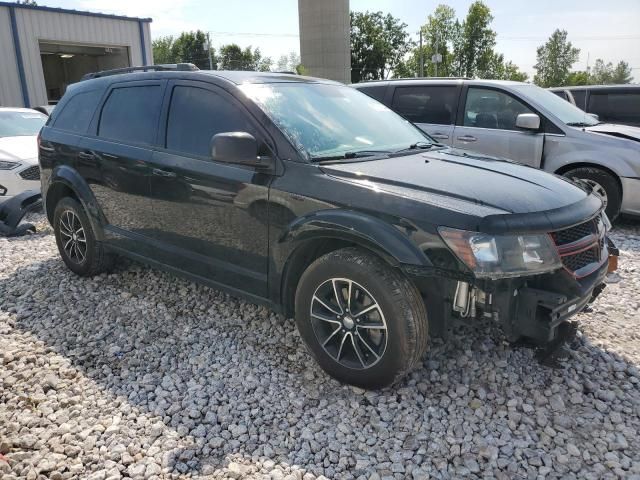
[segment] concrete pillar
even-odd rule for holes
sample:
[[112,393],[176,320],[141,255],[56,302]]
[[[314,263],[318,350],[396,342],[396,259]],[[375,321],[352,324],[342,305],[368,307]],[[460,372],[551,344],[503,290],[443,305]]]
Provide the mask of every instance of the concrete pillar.
[[350,83],[350,31],[349,0],[298,0],[301,63],[306,69],[308,75],[339,81],[345,83]]

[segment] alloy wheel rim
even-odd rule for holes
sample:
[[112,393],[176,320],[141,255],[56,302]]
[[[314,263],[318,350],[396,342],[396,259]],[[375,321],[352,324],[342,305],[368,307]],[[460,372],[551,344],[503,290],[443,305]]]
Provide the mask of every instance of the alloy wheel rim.
[[386,350],[388,333],[386,321],[380,305],[370,292],[356,282],[346,278],[330,278],[317,287],[312,298],[310,314],[312,327],[319,343],[325,352],[335,361],[348,368],[360,370],[371,368],[381,360]]
[[75,263],[80,264],[85,261],[87,249],[87,243],[84,229],[77,215],[71,210],[66,210],[60,215],[59,228],[63,249],[68,258]]
[[591,179],[582,179],[574,178],[574,180],[580,180],[584,182],[590,186],[593,192],[600,197],[602,201],[605,208],[607,207],[608,202],[608,198],[607,193],[603,186],[597,182]]

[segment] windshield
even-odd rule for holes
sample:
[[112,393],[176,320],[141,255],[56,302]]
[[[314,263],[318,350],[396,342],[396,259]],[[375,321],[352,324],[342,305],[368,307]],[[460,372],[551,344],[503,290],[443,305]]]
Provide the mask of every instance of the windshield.
[[47,120],[46,116],[38,112],[8,111],[4,111],[0,110],[0,137],[27,136],[36,136]]
[[311,83],[273,83],[271,84],[245,84],[240,87],[243,92],[260,106],[301,151],[305,152],[310,159],[353,154],[359,152],[367,152],[373,155],[377,152],[389,152],[428,142],[429,138],[410,123],[377,101],[350,87],[335,85]]
[[599,122],[575,106],[551,92],[534,85],[524,84],[511,87],[533,103],[538,105],[547,110],[564,123],[569,125],[586,126],[597,125]]

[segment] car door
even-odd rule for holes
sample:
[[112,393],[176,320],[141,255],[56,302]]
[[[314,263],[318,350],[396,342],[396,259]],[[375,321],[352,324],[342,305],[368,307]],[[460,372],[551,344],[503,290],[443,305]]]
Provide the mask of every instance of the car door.
[[156,140],[161,105],[166,81],[140,81],[116,83],[109,88],[99,112],[95,115],[89,130],[90,134],[81,139],[78,157],[78,169],[88,181],[107,223],[105,229],[116,245],[143,254],[147,253],[145,240],[152,224],[151,192],[149,178],[151,171],[149,163]]
[[236,165],[212,160],[210,143],[213,135],[224,132],[241,131],[251,133],[263,146],[262,153],[270,154],[267,135],[255,122],[243,105],[222,89],[204,82],[172,81],[168,87],[163,108],[162,146],[154,153],[151,183],[155,224],[153,235],[159,250],[156,256],[164,263],[220,285],[244,291],[262,298],[267,297],[268,245],[267,207],[271,174],[257,172],[254,167]]
[[452,143],[456,112],[458,103],[459,85],[417,85],[415,86],[397,86],[394,91],[391,105],[392,109],[417,126],[439,142],[451,145]]
[[469,86],[466,92],[464,107],[454,130],[454,146],[460,148],[488,155],[503,157],[524,164],[536,167],[540,166],[544,141],[544,134],[542,128],[537,131],[527,131],[518,129],[515,124],[518,115],[524,113],[535,113],[524,103],[507,92],[493,88]]

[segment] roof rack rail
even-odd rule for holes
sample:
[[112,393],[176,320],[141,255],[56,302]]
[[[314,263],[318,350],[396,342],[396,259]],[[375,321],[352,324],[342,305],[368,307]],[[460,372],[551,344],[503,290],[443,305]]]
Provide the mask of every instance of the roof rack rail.
[[164,64],[154,65],[138,66],[114,69],[84,74],[80,81],[85,80],[99,78],[108,76],[141,71],[199,71],[198,67],[191,63],[179,63],[175,64]]

